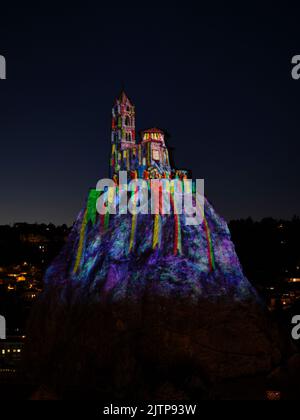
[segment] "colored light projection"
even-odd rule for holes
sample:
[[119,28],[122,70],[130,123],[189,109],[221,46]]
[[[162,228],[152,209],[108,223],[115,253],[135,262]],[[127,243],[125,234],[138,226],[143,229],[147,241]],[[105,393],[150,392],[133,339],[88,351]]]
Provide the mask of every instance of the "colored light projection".
[[[182,255],[182,235],[181,218],[184,224],[185,215],[177,214],[176,207],[176,200],[174,200],[174,189],[169,192],[172,211],[172,215],[164,215],[161,208],[162,204],[160,199],[158,214],[149,216],[153,218],[152,245],[153,250],[161,248],[161,244],[163,231],[163,218],[173,218],[174,227],[173,228],[173,238],[168,237],[168,243],[173,239],[172,255]],[[86,210],[84,213],[80,231],[80,236],[76,260],[74,268],[76,274],[82,261],[82,257],[84,250],[84,245],[88,221],[95,227],[98,216],[99,222],[99,232],[104,234],[109,228],[109,218],[117,216],[110,216],[108,209],[104,215],[97,215],[96,202],[100,195],[100,191],[91,190],[89,196]],[[210,231],[208,223],[206,219],[204,209],[200,207],[198,201],[196,205],[204,217],[204,232],[207,243],[207,252],[208,263],[210,271],[215,270],[215,261]],[[128,246],[129,253],[133,252],[137,242],[138,228],[138,218],[141,218],[140,223],[144,223],[145,215],[139,215],[134,211],[132,215],[130,214],[126,216],[131,218],[131,225]],[[131,197],[134,210],[136,206],[138,198],[138,189],[132,193]],[[108,191],[108,202],[112,202],[114,197],[110,196],[110,191]],[[117,199],[118,192],[115,197],[117,206],[119,204]],[[148,188],[150,194],[150,182],[148,182]],[[181,181],[181,188],[183,188],[183,181]],[[123,214],[118,217],[125,217]],[[168,224],[173,222],[167,221]]]
[[[124,93],[114,103],[112,127],[111,183],[103,191],[91,190],[84,207],[76,220],[65,245],[45,274],[43,292],[40,297],[29,332],[29,360],[25,362],[34,384],[39,384],[44,377],[50,390],[55,383],[62,396],[74,394],[74,383],[76,395],[87,386],[92,396],[111,395],[122,400],[128,396],[135,398],[140,386],[146,399],[165,397],[165,382],[171,383],[171,388],[192,399],[197,394],[207,396],[206,386],[233,378],[265,374],[273,364],[277,366],[281,346],[271,337],[281,337],[277,332],[270,333],[270,322],[265,319],[265,311],[255,291],[244,275],[233,245],[227,224],[216,212],[208,200],[197,200],[195,186],[185,182],[188,172],[171,169],[164,133],[156,128],[143,131],[138,140],[135,131],[135,109]],[[189,225],[185,214],[176,214],[175,210],[179,205],[178,196],[184,189],[193,195],[193,207],[203,216],[201,224]],[[155,207],[153,213],[133,211],[143,207],[141,190],[152,199],[153,183],[157,186],[155,199],[149,205]],[[114,201],[122,207],[125,194],[128,202],[127,214],[121,214],[118,209],[110,214],[107,204]],[[200,378],[201,390],[198,386],[189,393],[191,377]],[[154,369],[153,391],[149,392],[149,369]],[[126,191],[126,185],[136,178],[143,178],[145,182],[130,185]],[[173,179],[177,182],[153,182],[152,179]],[[57,367],[49,380],[49,365]],[[165,372],[162,378],[157,378],[157,367]],[[182,388],[182,379],[187,378],[187,387]],[[165,201],[157,200],[157,191]],[[123,177],[119,170],[127,171]],[[254,339],[249,341],[249,331]],[[122,391],[129,388],[129,394]]]
[[[181,295],[195,301],[206,296],[213,299],[226,295],[237,301],[244,301],[256,294],[245,278],[234,248],[226,222],[218,215],[207,200],[201,206],[195,196],[193,204],[203,217],[203,223],[192,227],[186,223],[185,214],[176,214],[176,201],[171,187],[169,193],[171,215],[164,214],[159,202],[159,211],[154,214],[131,213],[123,214],[110,214],[108,210],[99,215],[95,207],[101,192],[94,190],[90,191],[85,210],[81,212],[69,238],[66,248],[48,271],[45,282],[51,281],[61,265],[68,263],[67,274],[78,285],[78,289],[88,282],[92,288],[100,291],[94,295],[95,299],[104,299],[109,293],[112,300],[135,299],[142,296],[146,289],[165,297]],[[175,170],[170,166],[168,150],[165,143],[165,136],[162,130],[154,128],[142,132],[138,141],[135,126],[135,108],[124,92],[115,101],[112,113],[112,151],[110,165],[111,176],[115,185],[114,192],[107,190],[108,201],[115,199],[118,204],[120,186],[118,176],[120,170],[127,171],[128,179],[142,178],[147,182],[150,194],[151,179],[177,179],[183,190],[188,173],[183,170]],[[139,192],[135,190],[127,193],[133,209],[138,206]],[[61,276],[56,275],[56,281],[64,281]],[[110,194],[116,194],[113,198]]]

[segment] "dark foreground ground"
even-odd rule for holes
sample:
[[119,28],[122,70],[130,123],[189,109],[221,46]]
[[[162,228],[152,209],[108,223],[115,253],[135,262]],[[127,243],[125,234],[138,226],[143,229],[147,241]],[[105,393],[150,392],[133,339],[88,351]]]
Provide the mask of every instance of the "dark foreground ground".
[[[261,376],[262,377],[243,378],[218,384],[214,388],[210,390],[205,398],[200,397],[198,401],[205,400],[270,400],[274,399],[289,400],[300,400],[300,387],[291,383],[286,389],[273,389],[269,385],[267,377]],[[51,391],[45,388],[41,388],[38,393],[35,385],[10,383],[0,384],[0,401],[9,401],[42,400],[56,400],[57,398]],[[65,400],[75,401],[84,401],[93,400],[105,403],[112,403],[108,395],[101,401],[101,398],[97,398],[90,389],[74,389],[65,394]],[[168,390],[166,385],[166,401],[185,401],[184,396],[177,395],[177,398],[172,395],[172,389]],[[142,403],[148,401],[136,401]],[[170,399],[168,399],[168,392],[170,395]],[[280,391],[280,395],[276,394]]]

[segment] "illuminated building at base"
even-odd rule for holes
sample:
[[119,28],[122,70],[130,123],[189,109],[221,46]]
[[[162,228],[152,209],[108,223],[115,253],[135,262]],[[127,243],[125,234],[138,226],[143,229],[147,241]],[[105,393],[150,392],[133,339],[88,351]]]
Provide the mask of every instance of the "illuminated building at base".
[[[165,143],[165,134],[161,129],[153,128],[142,131],[139,139],[137,139],[135,123],[135,107],[123,91],[116,100],[112,110],[112,135],[111,133],[112,148],[110,164],[110,174],[112,178],[117,175],[120,171],[127,171],[131,173],[131,177],[142,178],[170,178],[175,174],[170,165],[169,153]],[[176,171],[178,176],[184,176],[187,171]]]

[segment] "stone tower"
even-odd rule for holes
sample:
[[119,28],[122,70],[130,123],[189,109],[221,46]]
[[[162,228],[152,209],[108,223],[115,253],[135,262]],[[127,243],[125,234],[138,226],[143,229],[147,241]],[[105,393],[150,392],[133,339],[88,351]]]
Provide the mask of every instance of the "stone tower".
[[134,145],[136,141],[135,120],[135,107],[129,99],[123,90],[117,99],[116,97],[115,103],[112,109],[112,143],[120,146],[120,150],[130,148]]

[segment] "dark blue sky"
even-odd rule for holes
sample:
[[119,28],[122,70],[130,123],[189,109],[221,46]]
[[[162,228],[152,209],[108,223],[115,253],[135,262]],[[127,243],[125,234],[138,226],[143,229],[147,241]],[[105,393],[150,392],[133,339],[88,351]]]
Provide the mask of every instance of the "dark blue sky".
[[291,57],[300,53],[299,10],[291,9],[286,12],[274,6],[244,10],[217,8],[208,11],[191,2],[180,8],[174,3],[164,7],[152,4],[147,7],[114,2],[114,7],[92,6],[87,2],[81,2],[82,6],[51,8],[42,5],[31,9],[27,2],[21,9],[1,10],[0,53],[7,58],[7,81],[0,81],[0,134],[1,144],[0,167],[1,191],[0,224],[24,221],[35,222],[72,223],[83,204],[90,187],[94,187],[98,179],[107,175],[110,146],[110,111],[112,103],[124,83],[128,94],[136,105],[138,129],[156,125],[166,129],[171,134],[170,145],[175,147],[176,165],[192,168],[194,177],[205,178],[207,196],[226,219],[252,217],[256,219],[269,216],[287,218],[300,213],[299,173],[300,137],[299,123],[300,83],[291,79]]

